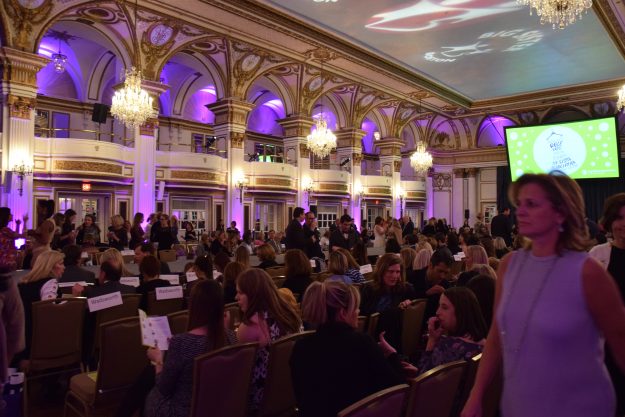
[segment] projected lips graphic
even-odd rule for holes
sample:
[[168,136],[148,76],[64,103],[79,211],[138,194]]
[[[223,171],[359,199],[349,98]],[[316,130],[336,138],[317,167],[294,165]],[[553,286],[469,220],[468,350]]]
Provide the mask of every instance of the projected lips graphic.
[[425,0],[405,8],[381,13],[374,15],[366,26],[367,28],[384,31],[401,32],[423,31],[448,24],[457,24],[508,12],[516,10],[520,7],[515,1],[501,3],[485,0],[450,0],[437,2]]

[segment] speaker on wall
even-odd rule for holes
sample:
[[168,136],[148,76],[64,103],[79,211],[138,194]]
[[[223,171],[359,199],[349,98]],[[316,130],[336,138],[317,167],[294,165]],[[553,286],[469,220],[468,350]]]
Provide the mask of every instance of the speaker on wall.
[[317,205],[310,205],[310,210],[315,216],[316,218],[317,214]]
[[468,220],[470,218],[470,214],[469,209],[465,209],[464,212],[464,218]]
[[92,115],[92,121],[98,123],[105,123],[107,119],[108,113],[110,109],[111,108],[107,105],[100,103],[94,103]]

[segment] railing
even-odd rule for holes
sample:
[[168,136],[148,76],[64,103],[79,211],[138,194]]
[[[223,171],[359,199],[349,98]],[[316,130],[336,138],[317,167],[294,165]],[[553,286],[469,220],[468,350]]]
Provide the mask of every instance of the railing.
[[[35,132],[36,137],[58,138],[71,139],[86,139],[120,144],[127,147],[132,147],[134,144],[134,139],[122,137],[113,133],[109,133],[86,129],[53,128],[37,128]],[[73,135],[71,132],[86,133],[90,135]],[[59,136],[57,132],[67,132],[67,135]],[[80,137],[83,136],[91,136],[92,133],[94,137]]]

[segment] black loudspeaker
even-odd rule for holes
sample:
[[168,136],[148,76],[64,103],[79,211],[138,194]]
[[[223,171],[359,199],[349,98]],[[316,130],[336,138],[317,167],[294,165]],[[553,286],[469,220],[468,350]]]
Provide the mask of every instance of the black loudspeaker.
[[94,103],[92,115],[92,121],[98,123],[105,123],[107,119],[108,113],[110,109],[111,108],[107,105],[99,103]]
[[317,205],[310,205],[310,210],[315,216],[316,218],[317,214]]
[[470,214],[469,209],[465,209],[464,212],[464,218],[468,220],[470,218]]

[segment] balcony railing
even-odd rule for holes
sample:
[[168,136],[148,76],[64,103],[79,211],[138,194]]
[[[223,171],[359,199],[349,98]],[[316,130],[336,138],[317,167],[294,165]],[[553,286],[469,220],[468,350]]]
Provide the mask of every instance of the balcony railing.
[[54,128],[37,128],[35,132],[35,137],[74,139],[84,139],[109,142],[110,143],[116,143],[128,147],[134,147],[134,139],[130,138],[125,138],[119,135],[112,133],[102,132],[94,130],[84,129]]

